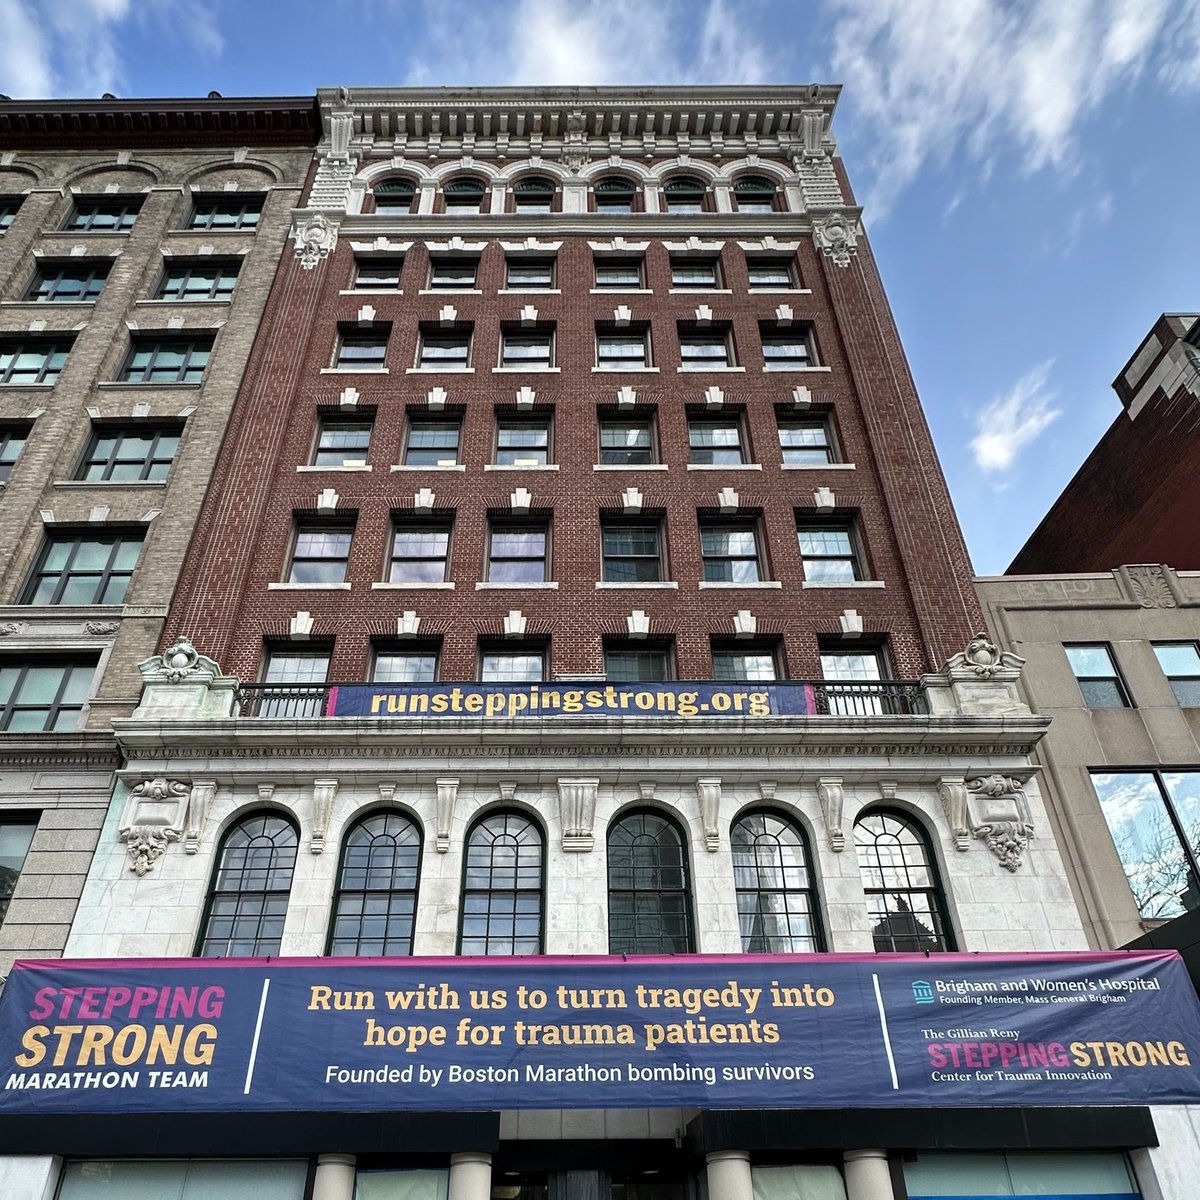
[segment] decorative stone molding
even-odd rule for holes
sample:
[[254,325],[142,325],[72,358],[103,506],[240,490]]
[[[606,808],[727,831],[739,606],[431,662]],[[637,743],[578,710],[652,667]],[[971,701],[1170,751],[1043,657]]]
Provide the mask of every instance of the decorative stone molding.
[[505,637],[514,638],[519,638],[524,636],[527,625],[527,620],[520,609],[509,610],[503,621],[503,632]]
[[719,511],[723,514],[735,513],[739,510],[740,500],[739,493],[732,487],[726,486],[717,493],[717,500]]
[[1017,655],[1007,652],[1001,652],[985,633],[981,632],[974,637],[963,652],[957,654],[947,661],[946,670],[952,677],[973,675],[979,678],[989,680],[998,678],[1018,677],[1025,660]]
[[634,610],[626,617],[627,634],[632,638],[646,638],[650,632],[650,620],[647,613],[643,610]]
[[415,513],[428,514],[433,511],[436,501],[436,494],[429,487],[422,487],[413,494],[413,505]]
[[775,312],[776,324],[784,328],[789,327],[792,323],[794,319],[794,311],[790,305],[782,303],[777,306]]
[[397,620],[396,636],[401,638],[414,637],[418,636],[420,627],[421,619],[414,610],[405,610]]
[[516,393],[516,405],[518,409],[530,409],[534,406],[536,399],[536,390],[527,385],[523,385]]
[[191,790],[186,782],[160,777],[143,781],[130,788],[118,834],[119,840],[126,845],[131,870],[141,877],[148,873],[170,844],[182,838]]
[[524,305],[520,311],[519,316],[519,323],[524,327],[528,327],[536,325],[539,315],[539,311],[535,305]]
[[562,851],[567,852],[591,852],[594,844],[593,826],[599,782],[599,778],[559,778],[557,782],[560,808],[560,820],[562,831]]
[[183,846],[185,854],[196,854],[200,846],[217,789],[217,782],[209,780],[197,780],[192,783],[189,797]]
[[320,854],[324,851],[335,799],[339,785],[339,780],[331,778],[313,780],[313,830],[310,842],[310,851],[314,854]]
[[633,407],[636,403],[637,399],[637,394],[636,389],[629,385],[623,385],[617,392],[617,402],[618,408],[624,409]]
[[148,679],[148,670],[153,672],[156,676],[171,683],[179,683],[199,673],[206,672],[216,673],[219,669],[214,661],[201,656],[187,637],[179,637],[165,652],[162,656],[156,656],[138,665],[144,679]]
[[591,157],[587,141],[586,114],[579,110],[567,112],[562,153],[562,160],[567,169],[577,175],[589,161]]
[[845,842],[843,823],[844,793],[843,780],[839,777],[822,777],[817,780],[817,794],[822,810],[831,849],[839,853],[844,850]]
[[339,493],[333,488],[325,488],[318,494],[315,505],[317,512],[327,514],[336,511],[340,500]]
[[812,496],[814,508],[819,512],[832,512],[836,507],[836,498],[832,489],[826,486],[822,486],[813,491]]
[[310,639],[315,622],[309,611],[305,610],[299,610],[289,619],[289,639],[295,641],[305,641]]
[[426,397],[427,402],[429,409],[444,409],[448,396],[447,390],[439,385],[429,390]]
[[26,628],[26,623],[22,622],[6,621],[0,623],[0,636],[11,636],[19,634]]
[[706,408],[711,409],[719,409],[723,407],[725,398],[723,390],[719,386],[713,385],[705,390],[704,397]]
[[965,780],[961,777],[946,776],[938,781],[938,793],[946,819],[950,827],[951,837],[956,850],[964,852],[969,848],[970,840],[969,818],[967,807],[968,796]]
[[694,312],[694,319],[697,326],[705,327],[711,324],[713,319],[713,311],[711,307],[704,304],[697,306]]
[[753,638],[757,633],[758,624],[757,619],[750,610],[738,610],[733,616],[733,627],[735,638]]
[[712,854],[720,850],[720,839],[719,812],[722,795],[722,784],[720,778],[701,778],[696,781],[697,798],[701,820],[704,829],[706,850]]
[[453,817],[459,785],[458,778],[438,778],[436,782],[437,793],[436,802],[436,849],[438,853],[447,853],[450,848]]
[[111,621],[106,622],[102,621],[87,621],[84,625],[85,632],[94,636],[104,636],[118,633],[120,626],[119,622]]
[[856,218],[848,217],[839,213],[833,213],[828,216],[816,219],[813,225],[813,237],[816,245],[839,269],[850,266],[851,257],[857,253],[858,222]]
[[295,241],[295,251],[303,270],[312,270],[332,252],[337,243],[338,224],[332,221],[321,212],[311,214],[294,226],[292,235]]
[[238,680],[222,675],[215,661],[199,653],[186,637],[181,636],[162,653],[137,664],[143,683],[143,693],[139,706],[131,715],[136,718],[156,716],[189,717],[193,716],[221,718],[231,715],[234,707]]
[[839,624],[842,636],[850,638],[861,637],[864,631],[864,620],[857,610],[846,608],[839,617]]
[[643,507],[643,494],[636,486],[630,485],[621,496],[623,513],[630,514],[640,513]]
[[1022,781],[1014,777],[993,774],[966,780],[966,788],[970,796],[967,808],[973,836],[982,839],[1006,870],[1014,873],[1021,864],[1022,855],[1035,833],[1027,798]]
[[627,305],[618,305],[613,312],[613,321],[616,326],[621,327],[625,327],[631,324],[632,320],[632,309]]
[[1178,600],[1172,589],[1168,569],[1159,564],[1136,564],[1119,567],[1118,574],[1124,577],[1130,595],[1142,608],[1173,608],[1178,606]]
[[339,407],[345,409],[354,410],[357,406],[360,396],[358,390],[352,386],[348,386],[342,390],[339,396]]
[[438,316],[439,325],[445,329],[454,325],[457,319],[457,308],[453,305],[448,304],[443,306],[439,309]]

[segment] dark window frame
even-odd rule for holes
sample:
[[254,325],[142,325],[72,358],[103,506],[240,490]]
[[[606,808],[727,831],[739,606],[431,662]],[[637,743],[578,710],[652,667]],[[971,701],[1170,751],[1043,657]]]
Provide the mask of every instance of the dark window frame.
[[[699,327],[689,323],[680,323],[677,327],[677,334],[681,370],[694,374],[705,371],[725,371],[738,367],[732,328],[728,323],[715,323],[706,327]],[[688,355],[684,347],[715,347],[719,345],[724,351],[723,360],[718,362],[715,354],[707,354],[702,357]]]
[[[554,422],[552,413],[526,415],[502,411],[496,413],[492,465],[518,468],[541,467],[552,465],[554,448]],[[539,446],[535,440],[518,446],[503,444],[506,434],[512,434],[521,430],[545,433],[544,446]]]
[[[1178,639],[1165,641],[1153,641],[1151,645],[1160,669],[1170,685],[1179,708],[1200,708],[1200,644],[1196,640]],[[1159,653],[1159,648],[1167,649],[1187,646],[1197,657],[1196,670],[1191,672],[1169,672]]]
[[[242,259],[189,259],[171,258],[166,261],[154,293],[154,299],[178,303],[195,303],[222,302],[231,300],[237,285]],[[216,272],[206,295],[189,294],[188,289],[194,274],[212,274]]]
[[[463,213],[466,209],[464,215],[487,215],[489,189],[486,180],[470,175],[460,175],[446,181],[441,190],[444,213]],[[467,197],[474,197],[474,202]]]
[[[763,582],[770,579],[765,553],[764,537],[760,519],[752,517],[701,517],[699,521],[701,555],[702,581],[709,582],[739,584]],[[707,554],[704,548],[704,536],[707,531],[752,532],[755,550],[754,554],[755,572],[753,579],[739,579],[713,576],[709,572],[710,564],[743,562],[750,561],[748,556],[740,554]]]
[[[42,260],[37,262],[33,276],[22,297],[25,302],[49,303],[85,303],[94,304],[102,293],[111,269],[111,260],[82,259],[66,260]],[[81,294],[76,296],[57,294],[58,288],[67,277],[79,282]]]
[[[435,254],[430,256],[429,290],[451,292],[459,291],[464,292],[478,290],[478,275],[481,262],[481,255],[454,254]],[[471,275],[469,283],[459,279],[447,278],[445,274],[453,271],[464,272],[468,264],[471,268]]]
[[[599,465],[638,467],[656,464],[660,461],[655,416],[651,413],[643,415],[617,413],[601,413],[597,417],[598,461]],[[635,428],[645,431],[648,436],[648,446],[640,446],[616,445],[604,446],[604,435],[606,430],[626,430]],[[621,456],[639,455],[644,451],[645,457],[630,458]]]
[[[56,606],[62,603],[62,597],[75,577],[97,576],[93,599],[74,602],[85,605],[119,605],[123,603],[134,573],[140,563],[141,547],[145,544],[145,527],[119,525],[109,526],[98,525],[86,528],[74,527],[63,528],[51,527],[45,531],[41,545],[21,592],[21,605]],[[104,568],[71,571],[83,545],[91,540],[102,544],[109,539],[113,539]],[[115,570],[114,562],[125,545],[135,543],[139,547],[136,559],[128,569]],[[55,547],[64,544],[71,546],[61,570],[46,570],[46,563]],[[48,599],[36,600],[42,579],[58,578]],[[124,584],[116,599],[104,597],[111,583],[124,576]]]
[[[406,516],[392,519],[388,545],[386,568],[386,582],[405,585],[445,582],[450,578],[449,566],[453,549],[453,521],[449,519],[410,517]],[[397,541],[405,532],[415,534],[445,535],[445,549],[441,555],[430,553],[397,555]],[[396,578],[397,564],[420,564],[442,562],[442,571],[440,579],[429,579],[419,574],[412,578]]]
[[[403,267],[403,258],[396,256],[387,257],[364,255],[356,255],[354,259],[354,275],[351,282],[351,291],[395,293],[399,291]],[[387,272],[389,276],[385,280],[365,281],[363,271]]]
[[[198,385],[202,382],[213,351],[215,335],[198,335],[194,337],[136,336],[131,338],[130,345],[117,376],[119,382],[156,386],[177,384]],[[182,353],[180,364],[174,370],[175,378],[154,378],[155,373],[167,369],[156,366],[160,355]],[[143,367],[135,367],[136,358],[148,350],[150,357]],[[194,366],[194,360],[203,355],[203,362]]]
[[4,235],[12,225],[24,202],[24,196],[0,195],[0,236]]
[[[610,291],[640,291],[646,289],[645,262],[645,254],[618,254],[600,253],[593,255],[593,285],[597,290]],[[601,279],[601,269],[616,271],[624,269],[628,272],[636,273],[637,278],[633,281],[626,280],[614,281]]]
[[[560,192],[555,180],[550,176],[538,174],[531,174],[516,180],[512,186],[512,211],[516,214],[543,215],[557,211]],[[541,198],[534,204],[522,204],[522,196],[528,197],[535,196]]]
[[[422,329],[419,335],[416,366],[426,372],[446,371],[451,372],[462,372],[470,370],[473,335],[473,329],[457,332]],[[427,352],[431,347],[440,346],[462,350],[460,366],[457,352],[454,358],[444,357],[437,357],[427,360]]]
[[[738,466],[750,463],[746,424],[743,413],[735,410],[719,414],[705,413],[688,413],[687,420],[689,465],[706,466]],[[736,445],[705,444],[694,439],[693,434],[698,434],[704,429],[731,428],[737,432]],[[735,450],[737,455],[736,460],[728,462],[715,461],[718,456]],[[706,462],[704,455],[710,456]]]
[[[712,639],[710,645],[713,679],[726,682],[765,683],[777,682],[785,678],[782,663],[782,645],[778,638],[768,639],[762,638],[733,640],[725,637]],[[766,657],[770,659],[773,673],[770,679],[763,679],[745,674],[719,671],[717,664],[739,655],[743,656]]]
[[[286,690],[276,697],[268,695],[260,703],[258,717],[316,718],[322,715],[332,656],[332,643],[312,642],[305,644],[267,642],[264,646],[259,669],[259,682],[264,684],[293,685],[295,690],[292,694]],[[321,663],[321,679],[271,679],[274,667],[290,661]]]
[[[644,517],[603,518],[599,523],[601,568],[601,578],[603,582],[633,583],[661,582],[668,578],[666,564],[664,526],[662,518]],[[637,553],[631,550],[620,552],[610,552],[608,545],[608,535],[623,530],[653,530],[655,553]],[[622,577],[619,572],[610,576],[610,569],[623,564],[631,564],[635,566],[640,563],[654,563],[654,575],[645,577],[637,575]]]
[[[187,228],[203,230],[210,233],[257,231],[266,199],[266,193],[233,191],[214,193],[193,193]],[[218,223],[226,217],[232,217],[232,224]]]
[[[464,839],[456,954],[478,953],[490,957],[521,957],[544,954],[546,928],[547,839],[545,828],[535,815],[518,808],[500,808],[483,812],[471,824]],[[512,899],[511,921],[512,933],[507,938],[497,935],[494,939],[489,927],[483,938],[484,945],[481,951],[474,948],[477,938],[466,934],[467,914],[471,899],[484,897],[488,900],[484,916],[491,918],[493,897],[508,897]],[[517,918],[522,915],[518,910],[521,897],[537,892],[537,931],[536,947],[518,951]],[[520,836],[529,831],[535,836],[538,854],[536,887],[522,885],[521,847]],[[493,835],[488,847],[486,872],[487,884],[482,886],[468,886],[472,865],[472,851],[478,849],[475,840],[482,829]],[[500,867],[513,870],[512,887],[496,886],[497,864],[496,847],[500,838],[512,838],[517,844],[512,868]],[[493,949],[493,941],[498,944],[507,941],[512,948],[506,951]],[[524,823],[516,832],[510,832],[510,823]],[[494,829],[502,822],[504,830],[497,834]],[[463,948],[469,940],[472,944],[470,949]]]
[[[435,682],[440,678],[441,658],[441,640],[423,639],[407,639],[400,642],[393,641],[377,642],[372,644],[369,681],[386,685],[390,683],[416,683]],[[378,670],[380,659],[385,657],[418,657],[433,660],[433,667],[428,679],[410,680],[394,680],[380,679]]]
[[[842,461],[839,447],[831,416],[826,413],[803,415],[777,412],[777,431],[782,463],[786,465],[798,465],[819,467]],[[818,429],[823,435],[823,442],[787,444],[783,438],[786,432],[806,428]],[[823,457],[814,457],[821,451],[825,452]],[[815,455],[806,461],[803,455]]]
[[11,867],[5,867],[0,875],[0,928],[6,918],[13,895],[19,882],[22,871],[38,827],[40,816],[38,812],[19,813],[6,811],[0,814],[0,839],[2,839],[6,828],[15,828],[28,829],[28,837],[12,878],[8,879],[8,872],[15,869]]
[[[548,371],[555,369],[556,334],[554,325],[536,326],[529,328],[512,325],[502,325],[500,332],[499,361],[498,365],[511,371]],[[539,358],[510,357],[510,350],[522,344],[538,346]],[[539,351],[544,347],[544,362]]]
[[[374,213],[378,215],[397,216],[410,215],[418,205],[420,189],[415,181],[403,176],[390,176],[374,183],[371,190]],[[395,197],[394,202],[388,197]],[[385,203],[380,204],[381,197]]]
[[[374,431],[374,417],[357,417],[320,414],[318,418],[309,465],[331,469],[336,469],[359,463],[366,464],[369,460],[370,446]],[[362,449],[362,459],[348,458],[343,452],[340,462],[320,462],[322,454],[333,455],[342,449],[358,447],[348,447],[326,446],[322,444],[326,435],[354,430],[360,431],[365,428],[366,434],[366,444]]]
[[[622,639],[606,639],[603,644],[605,679],[611,682],[670,682],[676,678],[674,644],[672,639],[657,638],[636,640]],[[635,658],[654,659],[661,664],[661,673],[653,676],[625,676],[613,675],[610,668],[610,655],[629,655]]]
[[[442,416],[423,409],[419,415],[409,414],[406,422],[403,455],[403,465],[428,467],[435,470],[439,465],[456,466],[461,462],[462,444],[462,422],[460,418]],[[415,429],[427,427],[441,427],[454,430],[453,456],[452,461],[443,447],[434,446],[430,449],[418,446],[414,448],[413,437]],[[421,461],[421,456],[427,452],[436,454],[440,452],[441,457],[429,462]]]
[[[74,196],[71,209],[60,231],[76,233],[124,234],[131,230],[144,204],[144,196],[105,195],[96,197]],[[96,226],[96,219],[105,214],[116,216],[116,224],[112,226]]]
[[[596,366],[608,372],[633,371],[643,371],[653,366],[651,334],[649,325],[632,325],[626,328],[618,329],[598,325],[595,332],[596,356]],[[626,356],[603,355],[601,350],[605,342],[611,343],[618,341],[632,343],[639,339],[642,346],[642,357],[637,359]]]
[[[771,326],[760,326],[760,341],[764,372],[807,369],[820,365],[812,329],[810,325],[799,324],[787,329],[781,329]],[[805,352],[801,355],[781,355],[769,353],[772,348],[799,345]]]
[[[715,291],[724,288],[720,254],[701,255],[688,253],[669,253],[669,266],[672,289],[693,292]],[[704,279],[692,280],[680,277],[700,267],[709,268]]]
[[711,193],[709,187],[701,177],[683,174],[672,177],[664,182],[660,193],[664,212],[676,215],[697,215],[711,210]]
[[[696,924],[689,845],[686,827],[669,814],[659,809],[639,806],[625,810],[611,821],[607,833],[607,876],[609,953],[622,955],[694,953],[696,949]],[[656,936],[636,933],[636,929],[647,917],[638,899],[651,897],[679,897],[681,901],[679,912],[683,918],[683,936],[677,940],[671,935],[660,931]],[[653,838],[657,849],[653,863],[639,862],[634,839],[640,836],[653,837],[646,825],[648,821],[659,822],[662,828],[673,831],[679,851],[679,862],[664,864],[660,852],[662,847],[657,837]],[[632,917],[635,930],[631,938],[621,940],[614,936],[614,910],[620,906],[613,902],[623,898],[632,901]],[[635,821],[641,821],[641,834],[631,834],[626,846],[616,845],[616,837]],[[664,870],[678,870],[681,883],[676,887],[664,887],[660,881]],[[614,886],[614,871],[627,870],[630,876],[629,886]],[[645,872],[658,882],[651,886],[637,886],[639,872]],[[659,909],[660,922],[665,913]]]
[[[334,369],[346,371],[380,372],[387,369],[387,357],[390,339],[390,330],[380,333],[362,333],[345,330],[339,332],[333,363]],[[347,357],[347,350],[371,350],[371,355],[351,354]]]
[[[95,423],[72,479],[94,483],[111,482],[118,484],[133,482],[161,482],[165,479],[177,456],[184,427],[182,422],[136,421]],[[121,450],[126,440],[133,438],[141,440],[149,439],[149,445],[142,458],[122,457]],[[136,480],[113,480],[113,471],[124,465],[135,464],[140,461],[142,465]],[[107,438],[114,438],[113,446],[103,460],[95,457],[99,444]],[[169,456],[159,455],[159,446],[163,438],[175,438],[175,444]],[[102,469],[98,476],[89,476],[90,469],[98,466]],[[164,468],[158,476],[154,477],[156,467]]]
[[540,673],[534,683],[546,680],[548,666],[550,659],[548,642],[530,639],[514,640],[481,639],[477,646],[476,678],[478,682],[487,683],[514,682],[497,679],[488,680],[484,678],[485,659],[489,656],[501,658],[537,658],[540,664]]
[[27,444],[33,429],[33,422],[8,421],[0,423],[0,483],[7,482]]
[[591,211],[609,214],[631,214],[638,211],[638,201],[641,191],[636,182],[622,175],[617,174],[604,176],[596,180],[591,189]]
[[[297,516],[294,523],[284,582],[292,584],[336,585],[347,581],[350,556],[352,552],[355,526],[353,521],[301,517]],[[299,553],[302,538],[321,534],[334,534],[347,535],[344,555]],[[297,568],[311,564],[340,564],[342,569],[339,578],[300,579],[295,578]]]
[[[731,191],[735,204],[735,210],[744,213],[760,213],[778,211],[780,196],[778,185],[767,176],[750,174],[746,174],[734,179]],[[742,196],[754,196],[760,198],[750,202],[751,207],[743,207]],[[763,208],[763,197],[767,198]]]
[[[550,521],[526,518],[490,519],[487,530],[485,577],[487,582],[509,583],[515,586],[548,582],[552,579],[552,542]],[[531,554],[506,554],[497,556],[495,552],[495,537],[497,533],[514,533],[539,532],[542,536],[542,552],[540,556]],[[540,561],[543,567],[538,579],[503,579],[496,576],[497,567],[506,564],[534,563]]]
[[[65,655],[60,653],[23,657],[10,654],[0,659],[0,667],[12,665],[17,669],[18,675],[8,696],[0,705],[0,731],[10,732],[14,713],[47,709],[45,719],[40,730],[30,732],[54,732],[62,713],[75,713],[75,720],[71,730],[56,730],[60,732],[69,732],[79,728],[79,719],[87,708],[96,681],[97,655]],[[53,698],[48,704],[21,703],[21,689],[31,669],[44,666],[60,666],[64,668]],[[85,670],[89,673],[86,693],[78,704],[65,702],[68,685],[73,681],[75,670]]]
[[[1091,710],[1136,708],[1132,694],[1125,681],[1109,642],[1064,642],[1063,649],[1070,670],[1076,681],[1085,708]],[[1102,650],[1112,670],[1112,675],[1085,674],[1081,675],[1077,672],[1070,653],[1073,649],[1091,651]],[[1090,694],[1086,685],[1096,685],[1109,684],[1112,689],[1110,695],[1120,701],[1116,703],[1095,702],[1100,700],[1100,691],[1094,687]]]
[[[72,348],[73,338],[52,339],[35,336],[0,338],[0,361],[6,355],[11,354],[11,361],[6,365],[0,365],[0,386],[18,387],[37,386],[53,386],[57,383]],[[35,371],[23,370],[17,371],[20,358],[40,353],[43,359]],[[31,380],[12,381],[15,374],[25,375],[33,373],[36,377]]]
[[[796,525],[798,549],[805,581],[812,583],[840,583],[847,584],[870,580],[869,566],[860,534],[858,519],[853,516],[824,518],[804,514],[797,517]],[[845,535],[848,549],[845,553],[806,552],[802,539],[806,533],[824,535]],[[851,572],[849,579],[835,574],[821,574],[825,564],[849,563]]]
[[[555,289],[557,259],[555,255],[538,256],[519,254],[506,256],[505,265],[505,291],[543,291]],[[544,271],[544,279],[533,281],[518,281],[513,278],[514,271],[531,270],[536,268]]]
[[[773,289],[796,290],[800,288],[799,275],[794,254],[790,255],[766,255],[754,253],[746,255],[748,289],[753,290],[769,290]],[[782,271],[787,277],[785,281],[771,280],[754,280],[755,271],[765,271],[773,268]]]

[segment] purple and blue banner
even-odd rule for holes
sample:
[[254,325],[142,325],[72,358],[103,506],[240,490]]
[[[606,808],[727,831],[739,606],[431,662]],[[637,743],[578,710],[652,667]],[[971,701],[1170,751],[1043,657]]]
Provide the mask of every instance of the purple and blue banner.
[[556,684],[552,683],[395,685],[389,684],[353,684],[330,687],[325,716],[390,717],[438,717],[475,716],[494,720],[514,718],[572,716],[667,716],[687,719],[701,717],[756,717],[815,714],[816,708],[811,685],[800,684],[724,683],[639,683]]
[[635,1107],[778,1108],[1098,1105],[1200,1102],[1200,1005],[1181,961],[1173,952],[1058,955],[934,955],[695,956],[670,958],[115,960],[17,962],[0,1000],[0,1113],[472,1110]]

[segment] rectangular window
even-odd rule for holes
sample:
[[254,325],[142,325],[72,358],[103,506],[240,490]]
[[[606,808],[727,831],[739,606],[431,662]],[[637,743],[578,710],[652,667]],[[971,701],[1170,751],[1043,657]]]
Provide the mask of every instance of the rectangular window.
[[663,682],[672,678],[670,652],[667,646],[615,644],[606,645],[604,650],[605,664],[605,679],[616,682]]
[[385,366],[388,338],[386,336],[372,335],[367,336],[346,334],[341,337],[338,345],[335,366],[342,369],[359,370],[382,370]]
[[111,264],[107,262],[77,262],[69,265],[43,262],[39,264],[34,276],[23,298],[28,301],[53,303],[58,302],[94,302],[102,292]]
[[730,645],[714,644],[712,650],[713,678],[720,681],[763,682],[776,681],[779,677],[776,647],[761,643],[739,643]]
[[1103,643],[1090,644],[1064,644],[1063,648],[1073,673],[1076,677],[1085,706],[1090,709],[1121,708],[1132,706],[1129,694],[1113,660],[1110,647]]
[[663,578],[660,527],[657,521],[613,521],[601,526],[603,580],[610,582],[636,582],[659,581]]
[[821,465],[837,461],[827,421],[822,418],[790,418],[780,417],[778,421],[779,437],[783,463],[790,465]]
[[1195,642],[1154,643],[1153,649],[1162,670],[1170,683],[1179,706],[1186,708],[1200,708],[1200,650]]
[[540,259],[520,257],[506,259],[506,287],[510,289],[548,289],[554,286],[555,259],[551,258]]
[[597,365],[602,369],[615,370],[642,369],[650,365],[649,350],[649,330],[641,331],[597,332]]
[[287,578],[289,583],[340,583],[345,581],[354,528],[344,525],[333,525],[316,522],[299,522],[296,527],[295,541]]
[[701,521],[700,530],[704,580],[712,582],[750,583],[760,581],[763,577],[761,566],[756,523],[750,522],[727,522]]
[[553,331],[548,330],[516,332],[502,329],[500,366],[532,370],[544,370],[553,366]]
[[132,228],[143,202],[141,197],[128,197],[101,201],[78,198],[63,228],[75,232],[125,232]]
[[257,715],[266,718],[314,718],[322,715],[326,693],[325,685],[330,663],[330,654],[328,650],[312,648],[300,649],[282,648],[268,651],[264,666],[263,683],[279,685],[278,691],[262,696]]
[[418,365],[425,369],[448,370],[463,370],[469,366],[470,340],[470,333],[463,333],[423,333],[421,338]]
[[728,330],[688,331],[681,329],[679,336],[682,369],[686,371],[698,371],[729,368],[735,365],[732,346],[732,339]]
[[405,465],[422,466],[452,466],[458,463],[460,439],[460,424],[456,421],[412,417],[409,421],[404,460]]
[[419,684],[435,682],[437,678],[438,652],[436,648],[414,646],[402,648],[379,648],[375,651],[371,678],[372,682],[399,684]]
[[543,582],[549,578],[549,534],[546,524],[534,524],[496,523],[490,528],[487,570],[487,579],[493,582],[516,583]]
[[649,464],[656,462],[652,418],[613,417],[600,419],[599,426],[600,452],[600,463],[606,465],[632,466]]
[[48,341],[32,339],[24,341],[0,341],[0,385],[15,386],[48,385],[55,384],[66,362],[70,344],[64,341]]
[[313,457],[312,465],[326,467],[362,466],[366,464],[373,425],[370,420],[348,421],[322,418],[320,422]]
[[7,232],[13,223],[22,203],[22,197],[0,197],[0,236]]
[[451,526],[448,522],[406,521],[394,525],[389,558],[389,583],[444,582],[448,573],[448,560]]
[[672,288],[715,289],[721,287],[718,258],[702,258],[691,255],[671,255],[670,259]]
[[433,257],[431,261],[430,288],[458,290],[475,288],[479,259],[459,257],[454,258],[442,257]]
[[201,382],[212,350],[213,337],[185,340],[164,340],[144,338],[135,338],[118,378],[126,382],[166,384],[179,383],[197,384]]
[[743,451],[740,419],[736,417],[706,418],[693,417],[688,422],[690,463],[698,465],[737,465],[746,461]]
[[885,698],[877,683],[886,677],[882,651],[867,649],[849,651],[822,648],[820,659],[823,679],[831,685],[825,689],[825,702],[829,715],[874,716],[885,714]]
[[355,267],[354,288],[361,290],[393,290],[399,287],[402,262],[397,258],[389,259],[355,259]]
[[241,265],[239,260],[214,261],[210,260],[192,261],[173,261],[168,261],[154,298],[175,301],[198,301],[227,300],[232,296]]
[[222,193],[218,195],[195,196],[188,224],[188,228],[214,231],[253,230],[258,226],[264,200],[263,194]]
[[764,331],[761,336],[765,370],[782,370],[813,366],[815,362],[809,337],[802,332],[770,332]]
[[1170,919],[1200,906],[1200,771],[1148,771],[1131,772],[1095,772],[1090,776],[1140,914],[1145,919]]
[[0,425],[0,483],[8,481],[13,467],[25,446],[31,427],[25,423],[14,425]]
[[801,525],[797,531],[805,579],[809,582],[854,582],[865,578],[862,563],[858,554],[852,526],[843,524]]
[[126,482],[163,481],[167,476],[180,442],[181,429],[178,425],[160,426],[137,424],[123,427],[103,426],[96,427],[74,478],[91,482]]
[[13,732],[73,731],[78,727],[79,719],[92,685],[96,664],[94,659],[49,658],[28,660],[0,659],[0,731]]
[[480,681],[487,683],[536,682],[544,679],[545,663],[545,650],[539,647],[522,646],[510,648],[483,648],[480,655]]
[[497,437],[495,459],[497,465],[525,467],[545,465],[549,462],[550,434],[550,417],[526,418],[499,416],[497,420]]
[[[223,1160],[161,1160],[153,1161],[106,1160],[67,1163],[63,1166],[61,1189],[54,1194],[58,1200],[198,1200],[293,1200],[304,1195],[307,1163],[275,1159],[269,1161]],[[278,947],[286,903],[276,907],[277,895],[250,894],[242,906],[236,893],[223,898],[223,913],[209,924],[221,927],[221,955],[229,954],[228,946],[259,947],[250,953],[266,953],[267,937]],[[286,873],[272,853],[255,841],[239,852],[232,876],[241,879],[248,890],[260,887]],[[200,954],[214,957],[215,929],[209,927]],[[359,1200],[379,1200],[379,1196],[366,1197],[360,1187]],[[238,941],[225,940],[224,931],[229,930]],[[405,1193],[406,1200],[418,1200],[412,1193]],[[290,879],[290,865],[285,876]]]
[[787,258],[774,258],[756,255],[747,257],[748,280],[750,288],[794,288],[796,284],[793,259]]
[[603,257],[594,259],[595,267],[595,287],[605,289],[640,289],[644,287],[644,259],[640,257]]
[[0,926],[6,917],[12,896],[37,826],[36,817],[5,816],[0,822]]
[[141,529],[106,532],[92,531],[55,531],[47,533],[35,567],[24,589],[20,603],[34,605],[89,605],[122,603],[139,557],[144,535]]

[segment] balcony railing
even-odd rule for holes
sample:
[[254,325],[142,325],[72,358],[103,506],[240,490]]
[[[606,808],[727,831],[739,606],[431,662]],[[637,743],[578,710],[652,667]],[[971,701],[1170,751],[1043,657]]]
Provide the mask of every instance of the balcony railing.
[[[758,690],[768,691],[783,700],[783,715],[808,715],[846,717],[906,716],[927,714],[929,705],[919,680],[841,681],[816,680],[772,683],[709,681],[668,685],[677,698],[694,689],[717,689],[750,697]],[[331,699],[342,689],[376,689],[381,693],[391,691],[422,692],[420,685],[364,684],[357,681],[350,683],[242,684],[238,691],[241,716],[281,719],[315,719],[334,714]],[[428,713],[482,715],[480,708],[409,706],[402,710],[402,716]],[[536,686],[544,693],[583,689],[605,690],[605,682],[589,683],[547,682]],[[436,691],[447,696],[451,691],[493,693],[507,685],[437,684]],[[701,710],[728,717],[757,715],[748,703],[719,708],[714,704]],[[539,711],[524,709],[520,715],[553,717],[572,710],[542,705]],[[614,714],[609,710],[584,709],[576,715],[606,717]],[[624,710],[632,717],[655,715],[636,706]],[[682,712],[682,708],[658,706],[657,712]],[[381,715],[396,716],[396,710],[381,709]],[[656,685],[639,685],[650,690]]]

